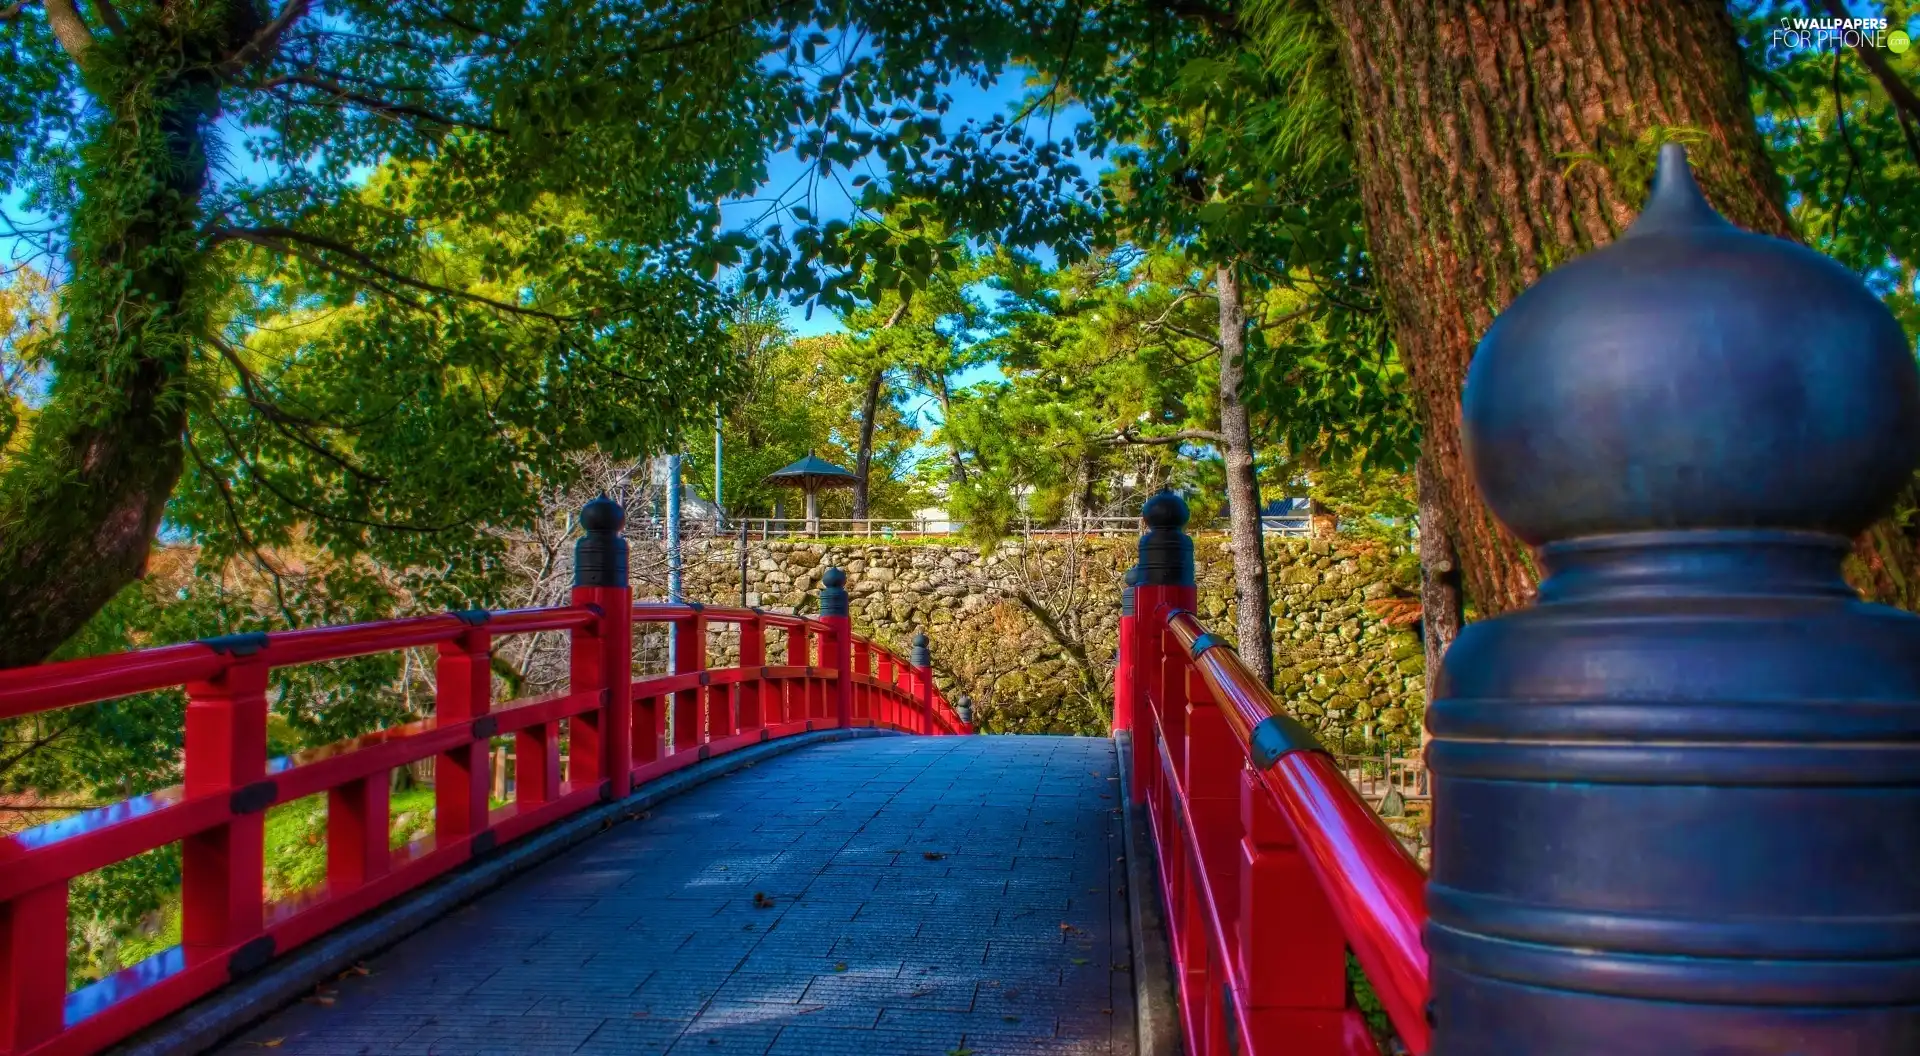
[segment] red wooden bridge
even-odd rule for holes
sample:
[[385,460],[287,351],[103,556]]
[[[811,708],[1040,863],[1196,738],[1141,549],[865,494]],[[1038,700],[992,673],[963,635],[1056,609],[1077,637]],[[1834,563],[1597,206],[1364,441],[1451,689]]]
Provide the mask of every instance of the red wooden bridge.
[[[1420,871],[1325,754],[1270,744],[1275,702],[1190,615],[1125,622],[1115,740],[977,737],[936,688],[923,643],[906,659],[851,632],[842,574],[827,572],[819,617],[632,601],[616,513],[588,511],[571,605],[226,637],[0,673],[0,715],[16,716],[177,686],[186,691],[183,785],[9,836],[0,847],[0,1050],[13,1056],[267,1046],[291,1052],[620,1052],[1131,1053],[1184,1042],[1190,1053],[1375,1053],[1379,1045],[1356,1009],[1344,958],[1351,947],[1411,1052],[1426,1050]],[[267,757],[268,681],[274,669],[423,646],[439,651],[433,717],[287,758]],[[178,841],[182,851],[181,944],[97,982],[68,991],[68,895],[75,877]],[[267,808],[325,793],[326,880],[275,902],[262,894]],[[563,693],[497,704],[488,655],[503,638],[545,631],[571,636],[571,683]],[[388,793],[393,769],[431,759],[435,804],[432,837],[390,850]],[[674,670],[637,678],[632,662],[635,625],[671,627]],[[490,807],[492,744],[513,741],[512,800]],[[1192,585],[1138,588],[1142,612],[1191,608]],[[709,630],[737,625],[737,664],[708,667]],[[1124,824],[1141,808],[1135,876],[1160,879],[1128,886]],[[1178,1006],[1149,991],[1177,978]]]

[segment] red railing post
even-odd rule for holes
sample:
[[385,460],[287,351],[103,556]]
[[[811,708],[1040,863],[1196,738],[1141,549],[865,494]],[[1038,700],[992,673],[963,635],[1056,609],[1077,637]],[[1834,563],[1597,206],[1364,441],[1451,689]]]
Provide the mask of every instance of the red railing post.
[[[851,644],[852,672],[861,680],[874,677],[873,664],[874,652],[870,644],[864,640],[854,639]],[[873,688],[863,681],[854,681],[851,686],[851,718],[857,721],[870,718]]]
[[34,889],[0,905],[0,1050],[19,1053],[59,1032],[64,1026],[64,1007],[68,968],[68,883],[63,881]]
[[853,641],[845,572],[837,568],[829,568],[824,571],[819,598],[820,619],[829,628],[823,646],[822,664],[831,664],[837,672],[833,685],[833,721],[842,728],[850,726],[853,715],[852,645]]
[[1117,632],[1117,656],[1114,681],[1114,701],[1111,728],[1113,732],[1132,731],[1135,725],[1136,646],[1135,635],[1135,590],[1139,569],[1131,567],[1125,573],[1123,588],[1120,595],[1120,610]]
[[1257,1049],[1280,1046],[1304,1056],[1337,1056],[1347,1051],[1339,1044],[1347,1016],[1346,941],[1338,920],[1295,841],[1292,831],[1256,770],[1242,768],[1240,806],[1243,835],[1239,853],[1238,974],[1248,991],[1240,996]]
[[[481,734],[435,758],[435,831],[437,847],[450,847],[458,840],[476,835],[487,827],[489,783],[490,739]],[[491,695],[490,636],[483,628],[486,612],[457,614],[474,626],[454,639],[439,644],[436,671],[435,720],[442,725],[482,717],[489,711]]]
[[[778,694],[781,703],[782,721],[802,721],[811,717],[810,702],[811,698],[810,679],[802,678],[797,680],[783,679],[779,687]],[[793,625],[786,630],[787,666],[804,669],[810,666],[809,633],[804,625]]]
[[330,893],[339,893],[351,890],[386,873],[389,869],[390,795],[391,771],[383,771],[372,776],[347,782],[328,790],[327,827],[327,879]]
[[[209,681],[189,684],[185,726],[184,790],[188,796],[229,793],[234,815],[225,823],[187,837],[182,844],[182,946],[189,961],[203,960],[255,939],[263,927],[264,812],[273,800],[273,786],[265,779],[268,665],[258,652],[266,646],[265,634],[246,634],[208,641],[215,649],[232,653],[237,659],[224,673]],[[257,954],[247,954],[249,964],[260,960]]]
[[[677,675],[690,674],[703,671],[706,665],[707,620],[697,603],[690,616],[676,622],[673,627],[674,656],[673,673]],[[674,695],[672,739],[675,753],[698,749],[704,734],[702,709],[707,687],[702,685],[678,692]]]
[[739,624],[739,666],[745,672],[737,690],[737,717],[741,729],[756,729],[768,724],[764,709],[766,689],[759,673],[766,661],[764,625],[757,610],[754,617]]
[[574,717],[569,723],[568,780],[574,784],[602,780],[608,798],[623,798],[630,790],[632,752],[631,669],[632,601],[628,577],[627,544],[620,532],[624,522],[624,509],[603,494],[585,505],[579,518],[585,533],[576,545],[572,604],[597,608],[600,616],[592,626],[573,631],[570,675],[572,692],[602,691],[601,707]]
[[910,662],[913,674],[914,699],[917,707],[930,723],[933,714],[935,689],[931,664],[930,641],[928,636],[924,632],[915,634],[910,654]]

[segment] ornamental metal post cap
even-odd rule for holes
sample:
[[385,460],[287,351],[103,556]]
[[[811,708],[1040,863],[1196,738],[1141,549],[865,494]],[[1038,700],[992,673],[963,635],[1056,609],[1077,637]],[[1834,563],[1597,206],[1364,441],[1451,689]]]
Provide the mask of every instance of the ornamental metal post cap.
[[589,532],[619,532],[624,525],[625,515],[622,506],[603,493],[589,501],[582,507],[579,519],[583,529]]
[[578,518],[585,534],[576,542],[574,562],[574,587],[628,587],[628,543],[620,533],[626,517],[622,506],[603,493],[582,507]]
[[818,592],[819,615],[823,617],[845,616],[849,615],[849,598],[845,589],[846,575],[844,571],[836,567],[829,567],[822,574],[822,589]]
[[1127,568],[1123,577],[1124,585],[1120,595],[1120,615],[1124,617],[1135,615],[1135,589],[1139,582],[1141,575],[1138,565]]
[[1668,529],[1790,529],[1853,537],[1885,512],[1920,460],[1920,371],[1901,328],[1886,307],[1852,272],[1810,248],[1734,227],[1709,206],[1688,169],[1684,147],[1664,145],[1645,212],[1616,243],[1560,266],[1518,297],[1491,326],[1471,361],[1462,398],[1465,447],[1487,505],[1522,539],[1534,546],[1579,536]]
[[1880,514],[1920,461],[1920,369],[1895,319],[1854,274],[1805,247],[1736,229],[1707,206],[1677,146],[1667,146],[1644,215],[1614,244],[1559,267],[1514,301],[1489,330],[1469,368],[1463,401],[1465,447],[1488,505],[1541,559],[1540,604],[1465,625],[1445,656],[1428,713],[1434,858],[1427,891],[1434,1052],[1689,1055],[1765,1039],[1797,1052],[1912,1053],[1920,1024],[1920,624],[1915,615],[1861,602],[1841,575],[1852,537]]
[[958,697],[954,707],[957,715],[963,723],[972,724],[972,700],[969,695],[963,694]]
[[1169,490],[1164,490],[1147,499],[1142,511],[1142,519],[1148,529],[1140,538],[1138,546],[1138,586],[1191,586],[1195,584],[1192,541],[1183,530],[1190,517],[1188,506],[1179,495]]
[[910,664],[917,668],[929,668],[931,664],[929,637],[922,631],[913,637],[910,655]]

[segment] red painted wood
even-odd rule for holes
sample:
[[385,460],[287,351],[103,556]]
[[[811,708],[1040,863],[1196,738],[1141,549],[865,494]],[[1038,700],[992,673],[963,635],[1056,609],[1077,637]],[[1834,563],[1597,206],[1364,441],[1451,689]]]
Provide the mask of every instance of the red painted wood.
[[327,821],[327,885],[332,893],[342,893],[385,875],[390,867],[389,841],[390,823],[390,773],[384,771],[376,776],[352,780],[329,790]]
[[67,971],[68,885],[64,880],[16,896],[0,908],[0,1046],[11,1052],[23,1052],[62,1030]]
[[1134,656],[1136,649],[1136,616],[1123,614],[1119,618],[1117,631],[1118,651],[1114,680],[1114,705],[1111,729],[1116,732],[1133,730],[1135,709]]
[[[1194,1055],[1377,1056],[1377,1048],[1347,994],[1346,951],[1351,947],[1410,1052],[1425,1053],[1430,1041],[1424,1014],[1428,969],[1420,931],[1425,918],[1424,874],[1324,752],[1291,750],[1264,771],[1253,766],[1249,737],[1279,706],[1230,648],[1215,644],[1192,656],[1206,630],[1188,611],[1190,588],[1136,587],[1136,621],[1127,639],[1135,755],[1133,796],[1144,804],[1160,855],[1160,880],[1182,997],[1182,1019],[1188,1051]],[[1116,717],[1125,708],[1116,688]]]
[[[625,589],[577,590],[569,606],[493,614],[479,623],[449,615],[269,634],[259,651],[240,657],[196,643],[0,673],[0,706],[18,715],[181,684],[188,687],[185,783],[0,839],[0,1053],[39,1056],[97,1051],[226,983],[230,956],[248,943],[268,941],[281,953],[471,860],[479,834],[510,841],[603,800],[604,786],[616,790],[770,738],[839,726],[838,700],[855,683],[850,629],[793,616],[632,603]],[[266,757],[266,690],[270,668],[425,645],[438,649],[435,716],[269,762]],[[183,842],[183,945],[66,995],[66,886],[70,878],[176,841]],[[321,793],[328,797],[328,880],[279,903],[262,904],[263,826],[266,805]],[[558,630],[572,635],[569,690],[493,707],[487,657],[492,642],[505,635]],[[713,619],[742,625],[741,667],[704,673],[704,649],[692,650],[677,674],[635,681],[631,671],[631,625],[634,618],[671,624],[684,636]],[[715,735],[701,752],[659,756],[664,707],[633,709],[633,694],[660,705],[671,694],[708,692],[739,695],[739,728],[686,727]],[[437,834],[396,851],[388,851],[389,771],[420,759],[435,759]],[[488,810],[489,735],[514,736],[515,802]],[[894,677],[864,680],[873,705],[904,710],[918,687],[893,655],[868,645]],[[787,664],[765,666],[764,629],[771,625],[788,633]],[[569,724],[569,774],[559,763],[561,723]]]
[[764,627],[762,621],[757,617],[739,623],[739,666],[742,672],[754,676],[740,682],[737,692],[737,715],[740,728],[757,730],[766,724],[763,701],[768,688],[758,677],[758,669],[764,666],[766,661]]
[[[490,745],[487,740],[469,735],[458,744],[439,754],[435,761],[435,832],[442,843],[468,837],[485,829],[488,809]],[[436,671],[435,722],[442,724],[465,722],[487,714],[491,703],[490,634],[476,627],[449,641],[440,642]]]
[[[696,750],[702,742],[705,731],[703,711],[704,693],[696,680],[693,685],[674,694],[673,715],[673,748],[676,753]],[[696,674],[705,667],[707,627],[704,617],[696,612],[674,624],[674,671],[676,675]]]
[[[188,836],[182,846],[182,942],[190,961],[214,958],[258,935],[262,926],[262,875],[264,859],[264,809],[257,809]],[[185,722],[184,789],[188,795],[231,795],[266,778],[267,665],[258,655],[238,661],[216,680],[189,684]]]

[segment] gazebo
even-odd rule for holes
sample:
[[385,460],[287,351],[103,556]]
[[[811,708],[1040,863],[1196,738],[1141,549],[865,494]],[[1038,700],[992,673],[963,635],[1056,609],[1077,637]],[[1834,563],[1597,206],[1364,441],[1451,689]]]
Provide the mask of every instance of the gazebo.
[[850,471],[819,458],[811,450],[807,456],[767,476],[764,482],[776,485],[801,487],[805,495],[807,534],[819,535],[818,491],[823,488],[854,486],[858,478]]

